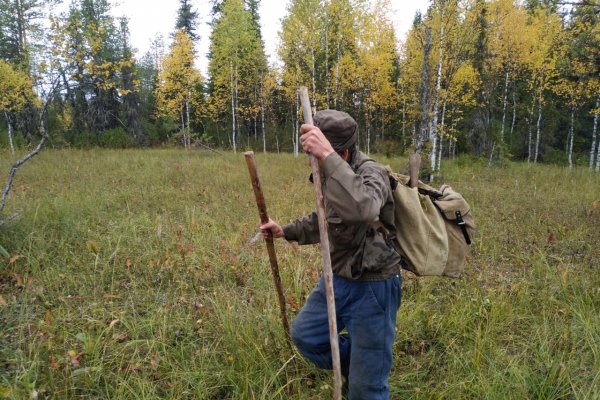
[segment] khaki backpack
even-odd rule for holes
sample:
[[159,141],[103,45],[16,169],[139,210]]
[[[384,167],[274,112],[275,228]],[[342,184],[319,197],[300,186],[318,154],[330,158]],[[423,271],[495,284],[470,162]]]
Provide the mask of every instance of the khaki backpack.
[[395,212],[396,238],[401,254],[408,263],[403,263],[403,267],[420,276],[437,276],[442,275],[455,278],[460,276],[464,269],[464,263],[471,244],[471,239],[475,231],[475,224],[470,207],[463,197],[449,186],[443,185],[438,190],[420,181],[416,187],[409,187],[409,176],[395,173],[388,168],[393,191],[395,206]]

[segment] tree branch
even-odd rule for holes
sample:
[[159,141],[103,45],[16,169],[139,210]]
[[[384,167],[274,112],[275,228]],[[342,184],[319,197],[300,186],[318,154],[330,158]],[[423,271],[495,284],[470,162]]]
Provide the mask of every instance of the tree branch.
[[[35,149],[15,162],[10,169],[6,183],[2,192],[2,196],[0,200],[0,216],[5,208],[7,198],[12,186],[13,181],[17,171],[23,164],[40,153],[46,142],[48,137],[44,124],[44,119],[46,114],[54,92],[59,89],[58,79],[54,81],[43,105],[39,111],[39,122],[40,120],[39,130],[42,137]],[[4,222],[0,219],[0,225]]]
[[7,181],[5,185],[2,193],[2,197],[0,203],[0,214],[2,213],[6,204],[6,200],[11,188],[13,181],[15,175],[19,167],[21,166],[30,159],[39,154],[44,145],[47,138],[46,133],[44,135],[36,148],[31,152],[25,156],[18,160],[13,164],[9,173]]

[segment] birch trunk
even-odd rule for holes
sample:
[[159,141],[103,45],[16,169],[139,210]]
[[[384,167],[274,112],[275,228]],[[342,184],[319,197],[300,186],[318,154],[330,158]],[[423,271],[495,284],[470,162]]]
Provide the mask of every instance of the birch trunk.
[[13,141],[13,127],[9,116],[7,112],[5,111],[4,110],[5,118],[7,123],[8,131],[8,137],[11,154],[14,155],[15,151]]
[[598,145],[596,155],[596,163],[595,172],[600,172],[600,141],[598,141]]
[[230,62],[230,81],[231,99],[231,103],[232,125],[232,131],[231,140],[234,152],[236,154],[236,126],[235,103],[235,96],[233,79],[233,67],[231,59]]
[[532,149],[533,145],[532,138],[532,124],[534,113],[535,105],[535,101],[536,97],[534,96],[532,100],[531,108],[529,112],[529,117],[527,118],[528,128],[528,154],[527,163],[531,163],[532,153]]
[[500,140],[502,144],[504,141],[505,121],[506,117],[507,99],[508,92],[509,76],[509,70],[507,66],[505,77],[504,93],[503,98],[503,110],[501,126],[501,129]]
[[383,142],[385,139],[385,127],[386,129],[385,122],[385,115],[383,109],[381,111],[381,141]]
[[445,123],[445,117],[447,101],[445,99],[443,105],[442,110],[442,114],[441,118],[440,131],[439,151],[437,159],[437,164],[436,171],[439,177],[441,174],[441,162],[443,151],[443,143]]
[[312,98],[313,102],[312,109],[313,115],[316,111],[316,65],[315,52],[314,48],[311,49],[312,65],[311,77],[312,83]]
[[571,115],[569,135],[568,146],[568,160],[569,168],[573,168],[572,154],[573,150],[574,134],[574,115],[575,111],[573,106],[571,109]]
[[326,95],[326,108],[329,108],[330,98],[329,72],[329,45],[328,28],[327,26],[325,33],[325,42],[326,46],[325,53],[325,75]]
[[[600,107],[600,94],[596,100],[596,106],[595,104],[596,111],[594,114],[594,118],[592,134],[592,142],[590,154],[589,169],[592,170],[594,162],[595,155],[595,151],[597,139],[597,135],[598,117],[599,115],[598,110]],[[599,144],[598,152],[600,153],[600,146]]]
[[367,111],[366,116],[367,139],[367,143],[366,145],[367,155],[370,155],[370,138],[371,132],[370,119],[370,115],[369,111]]
[[443,53],[444,31],[444,26],[442,25],[440,29],[439,50],[439,57],[437,73],[435,98],[434,102],[432,123],[431,124],[429,137],[432,144],[431,155],[431,164],[430,162],[431,172],[430,181],[432,180],[436,168],[437,162],[437,129],[439,105],[439,101],[441,88],[441,82],[443,63]]
[[239,75],[238,66],[236,62],[235,75],[234,74],[235,82],[235,105],[234,109],[235,113],[235,119],[236,125],[235,127],[236,131],[236,135],[239,136],[240,132],[240,128],[239,117],[237,114],[239,110],[239,89],[238,85]]
[[513,102],[513,109],[512,120],[509,138],[509,141],[512,141],[512,137],[516,120],[516,95],[513,87],[513,94],[512,92]]
[[426,26],[425,33],[425,41],[424,48],[423,65],[421,89],[421,124],[416,142],[416,147],[417,151],[420,151],[427,136],[427,126],[429,106],[429,57],[432,45],[431,40],[431,29]]
[[298,95],[296,95],[296,107],[295,114],[294,131],[294,135],[293,139],[294,143],[294,156],[298,158],[299,152],[299,108],[300,108]]
[[188,93],[188,97],[186,101],[186,118],[187,126],[185,140],[185,145],[186,149],[190,149],[191,147],[191,141],[190,120],[190,102],[191,94],[189,90]]
[[406,120],[406,98],[404,95],[403,99],[402,114],[402,135],[403,141],[405,140],[405,136]]
[[538,116],[536,126],[536,139],[535,148],[534,163],[537,163],[539,153],[539,149],[541,132],[542,107],[542,99],[541,88],[540,90],[540,94],[538,102]]
[[337,58],[335,76],[335,86],[334,105],[334,109],[337,109],[337,106],[339,94],[339,67],[341,55],[341,44],[338,38],[337,49]]
[[262,91],[262,87],[261,89],[261,101],[260,99],[261,107],[261,128],[263,140],[263,152],[266,153],[266,139],[265,122],[264,101],[264,97]]

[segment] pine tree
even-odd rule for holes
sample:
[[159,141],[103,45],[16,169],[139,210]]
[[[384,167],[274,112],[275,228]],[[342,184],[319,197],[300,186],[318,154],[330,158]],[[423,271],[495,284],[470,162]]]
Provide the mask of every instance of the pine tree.
[[192,9],[191,0],[179,0],[180,5],[177,14],[177,18],[175,28],[175,32],[174,36],[181,30],[187,33],[190,38],[194,41],[198,41],[200,38],[196,32],[198,20],[199,16],[197,10]]

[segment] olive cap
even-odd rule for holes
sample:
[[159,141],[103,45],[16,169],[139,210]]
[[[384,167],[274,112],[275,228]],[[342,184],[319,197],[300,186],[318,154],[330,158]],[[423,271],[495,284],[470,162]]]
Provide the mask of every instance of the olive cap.
[[325,136],[329,141],[336,152],[342,151],[348,148],[356,142],[357,136],[357,123],[349,114],[337,110],[327,109],[319,111],[314,115],[313,120],[315,126],[319,127]]

